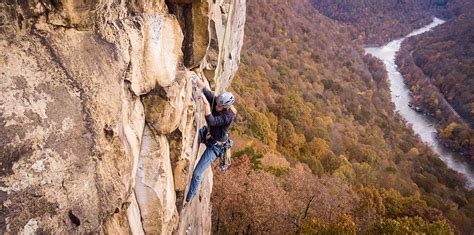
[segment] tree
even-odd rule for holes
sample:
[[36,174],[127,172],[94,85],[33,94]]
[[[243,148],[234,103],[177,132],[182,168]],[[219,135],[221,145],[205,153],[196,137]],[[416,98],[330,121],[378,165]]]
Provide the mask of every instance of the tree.
[[300,154],[299,153],[300,147],[305,144],[305,137],[301,134],[297,134],[293,125],[289,120],[285,119],[280,119],[277,130],[278,141],[278,145],[282,152],[286,153],[290,156],[297,158]]
[[432,223],[430,223],[417,216],[415,217],[404,217],[395,219],[391,219],[381,220],[374,224],[368,232],[370,234],[454,234],[453,230],[444,220],[440,220]]
[[289,211],[287,195],[283,189],[276,184],[275,176],[263,171],[252,171],[249,157],[244,156],[235,159],[232,166],[229,170],[215,174],[214,189],[212,193],[213,209],[212,215],[213,221],[213,233],[220,234],[235,234],[270,233],[278,231],[282,233],[290,233],[292,230],[291,226],[285,219]]

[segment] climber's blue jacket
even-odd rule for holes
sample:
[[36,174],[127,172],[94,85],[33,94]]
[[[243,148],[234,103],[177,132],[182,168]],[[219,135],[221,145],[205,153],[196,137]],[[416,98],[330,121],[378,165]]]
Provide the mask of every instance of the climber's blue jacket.
[[216,111],[216,103],[215,97],[211,91],[206,88],[203,88],[203,92],[208,102],[212,105],[211,110],[211,114],[205,116],[206,121],[212,138],[216,141],[227,141],[227,132],[234,118],[235,114],[229,109],[225,109],[221,112]]

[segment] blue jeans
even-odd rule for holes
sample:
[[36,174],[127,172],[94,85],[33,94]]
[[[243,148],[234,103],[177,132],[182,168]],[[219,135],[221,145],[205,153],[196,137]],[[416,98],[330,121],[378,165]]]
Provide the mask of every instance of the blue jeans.
[[216,152],[219,156],[221,154],[221,150],[216,146],[212,145],[206,147],[206,149],[202,155],[194,170],[192,178],[191,183],[186,199],[188,201],[192,199],[195,195],[197,191],[197,189],[201,181],[201,176],[204,171],[210,166],[217,157]]

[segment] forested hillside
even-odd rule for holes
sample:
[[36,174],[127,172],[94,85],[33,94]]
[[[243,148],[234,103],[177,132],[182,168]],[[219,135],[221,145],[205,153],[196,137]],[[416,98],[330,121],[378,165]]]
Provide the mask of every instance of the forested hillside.
[[463,9],[460,14],[446,23],[425,34],[411,38],[403,44],[397,60],[405,79],[409,84],[413,93],[413,103],[424,112],[436,117],[439,121],[438,131],[443,142],[457,151],[461,152],[474,162],[474,115],[474,39],[474,3],[464,2]]
[[357,37],[367,44],[374,44],[381,45],[395,38],[405,35],[413,30],[430,22],[432,17],[430,12],[426,10],[430,8],[431,4],[427,1],[374,0],[363,1],[359,0],[312,0],[312,5],[323,14],[331,18],[348,24],[354,26],[358,33]]
[[454,231],[472,235],[474,212],[474,194],[463,189],[464,179],[446,167],[413,133],[393,111],[394,107],[390,100],[386,71],[381,62],[363,52],[362,48],[352,41],[355,30],[322,15],[314,9],[309,1],[260,0],[248,2],[246,30],[241,66],[232,86],[232,91],[236,94],[239,112],[231,134],[235,142],[233,166],[225,173],[216,172],[212,198],[213,208],[213,231],[218,234],[235,233],[287,233],[302,232],[363,233],[406,233],[410,231],[447,234]]
[[401,37],[418,28],[430,22],[433,16],[449,19],[458,15],[463,11],[463,6],[470,0],[421,0],[411,1],[389,0],[311,0],[312,5],[321,13],[335,20],[345,23],[354,27],[357,33],[352,36],[357,39],[366,44],[372,44],[381,45],[396,38]]

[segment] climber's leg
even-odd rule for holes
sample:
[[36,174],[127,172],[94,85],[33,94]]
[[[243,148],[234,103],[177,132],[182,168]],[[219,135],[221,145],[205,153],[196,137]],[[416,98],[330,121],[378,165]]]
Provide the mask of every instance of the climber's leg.
[[213,150],[211,149],[214,147],[207,147],[200,159],[194,170],[191,182],[186,199],[186,201],[188,201],[192,199],[196,193],[196,192],[201,180],[201,176],[204,171],[208,168],[217,157]]

